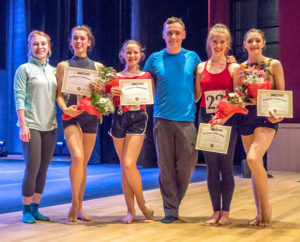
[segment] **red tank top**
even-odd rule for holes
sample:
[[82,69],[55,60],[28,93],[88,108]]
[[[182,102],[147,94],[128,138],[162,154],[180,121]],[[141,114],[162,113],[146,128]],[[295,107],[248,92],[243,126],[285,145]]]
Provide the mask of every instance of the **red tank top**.
[[205,108],[206,106],[206,102],[204,94],[207,91],[222,90],[229,91],[233,91],[233,81],[230,75],[230,73],[228,69],[229,65],[229,63],[227,63],[225,68],[222,72],[215,74],[213,74],[207,71],[207,63],[206,61],[205,66],[203,72],[201,76],[200,83],[202,95],[200,106],[201,107]]

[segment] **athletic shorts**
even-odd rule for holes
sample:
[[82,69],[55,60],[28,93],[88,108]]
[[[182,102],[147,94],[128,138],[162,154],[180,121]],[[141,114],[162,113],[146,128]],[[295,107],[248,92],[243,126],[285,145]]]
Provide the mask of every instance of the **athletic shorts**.
[[99,121],[96,115],[91,115],[85,112],[83,112],[83,113],[75,117],[70,120],[66,121],[63,120],[63,125],[64,129],[69,126],[72,125],[76,125],[80,127],[83,133],[97,133],[99,122]]
[[240,118],[240,134],[244,136],[253,134],[255,129],[259,127],[265,127],[273,129],[277,132],[278,128],[278,123],[276,123],[274,124],[268,121],[267,117],[263,117],[257,116],[257,106],[255,105],[249,105],[246,107],[249,111],[250,112],[246,115],[241,115]]
[[126,134],[135,135],[145,135],[147,124],[148,119],[148,115],[145,109],[142,109],[134,111],[127,111],[121,114],[119,114],[117,109],[116,109],[113,116],[111,128],[110,133],[111,136],[115,138],[125,138]]

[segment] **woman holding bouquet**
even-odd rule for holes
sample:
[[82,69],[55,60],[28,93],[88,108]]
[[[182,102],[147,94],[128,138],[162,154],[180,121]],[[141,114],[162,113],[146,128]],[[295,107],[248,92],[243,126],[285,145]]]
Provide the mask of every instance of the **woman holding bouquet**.
[[58,104],[65,116],[69,117],[68,121],[63,119],[64,133],[71,156],[72,161],[70,167],[69,174],[71,183],[72,195],[72,205],[68,214],[68,222],[75,222],[79,219],[87,221],[91,221],[93,219],[84,213],[82,206],[87,176],[87,165],[95,144],[99,121],[96,115],[91,115],[77,108],[80,101],[83,97],[78,95],[72,94],[65,96],[61,91],[65,67],[69,66],[72,67],[101,71],[102,64],[90,60],[87,55],[87,51],[90,51],[94,45],[94,37],[89,27],[83,25],[81,26],[74,27],[71,32],[70,48],[74,52],[74,56],[69,60],[58,63],[57,70],[58,93],[57,100]]
[[[249,111],[248,115],[241,117],[240,130],[244,147],[247,154],[247,162],[252,174],[252,183],[255,202],[257,210],[257,216],[249,222],[249,225],[258,226],[269,226],[271,222],[271,207],[268,196],[267,174],[263,164],[263,157],[270,145],[278,128],[278,124],[283,118],[277,118],[270,112],[271,117],[267,118],[257,116],[256,98],[252,98],[252,105],[248,105],[247,108]],[[285,89],[285,84],[283,70],[281,63],[277,60],[265,57],[262,52],[266,44],[266,41],[263,32],[257,29],[250,29],[246,34],[244,38],[244,48],[247,50],[248,58],[246,62],[242,64],[243,69],[254,65],[265,72],[265,83],[271,82],[272,89],[283,90]],[[252,76],[243,76],[247,84],[247,80]],[[252,97],[256,97],[256,93],[251,93]],[[249,85],[247,91],[250,90]]]
[[122,171],[122,186],[128,211],[127,215],[122,220],[123,223],[128,224],[132,223],[135,219],[136,215],[134,201],[135,197],[139,207],[143,213],[146,219],[153,219],[154,212],[145,201],[143,194],[141,177],[136,165],[137,160],[143,144],[148,118],[145,105],[130,105],[126,106],[120,105],[120,100],[121,90],[119,87],[119,79],[151,79],[151,75],[147,72],[140,71],[139,62],[145,56],[139,42],[132,40],[128,40],[123,45],[119,54],[121,62],[125,62],[125,69],[121,72],[117,73],[117,78],[113,80],[105,85],[105,92],[110,93],[113,98],[114,104],[116,108],[113,118],[110,132],[113,139],[114,144],[120,163]]
[[[210,30],[208,35],[206,47],[209,58],[207,62],[200,63],[197,68],[197,75],[195,91],[195,96],[196,102],[202,97],[200,105],[199,123],[208,123],[214,113],[218,102],[227,91],[233,91],[238,83],[239,65],[235,63],[229,64],[226,56],[231,46],[231,36],[227,27],[222,24],[215,24]],[[233,164],[234,152],[237,135],[237,120],[235,116],[230,115],[224,120],[225,124],[232,127],[230,141],[227,154],[222,154],[204,151],[204,156],[207,164],[208,172],[207,184],[214,212],[212,216],[205,222],[208,224],[213,224],[226,225],[230,224],[229,217],[229,213],[230,205],[234,189]],[[212,124],[221,124],[217,118]]]
[[49,218],[39,213],[38,209],[45,184],[47,170],[54,151],[57,133],[56,108],[55,102],[57,85],[55,75],[55,68],[49,64],[48,59],[51,54],[50,38],[46,33],[35,30],[28,35],[28,63],[23,64],[16,70],[14,82],[14,90],[16,107],[18,119],[18,125],[20,129],[19,134],[21,141],[25,164],[25,170],[22,184],[23,206],[23,214],[22,221],[25,223],[35,223],[36,220],[43,221],[49,221]]

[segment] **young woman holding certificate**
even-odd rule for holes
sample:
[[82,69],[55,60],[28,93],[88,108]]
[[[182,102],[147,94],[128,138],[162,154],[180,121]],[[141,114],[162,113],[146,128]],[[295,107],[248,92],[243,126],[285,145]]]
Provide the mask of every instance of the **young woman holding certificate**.
[[87,165],[95,144],[99,121],[96,115],[91,115],[83,111],[77,109],[78,104],[83,97],[83,96],[72,94],[65,96],[61,91],[62,84],[64,75],[64,71],[67,66],[92,70],[100,71],[103,65],[97,62],[90,60],[87,55],[87,51],[92,49],[94,42],[94,37],[89,27],[85,26],[78,26],[76,27],[72,28],[70,46],[75,55],[69,60],[58,63],[57,70],[58,93],[57,100],[58,104],[64,114],[69,116],[71,120],[63,120],[64,133],[71,156],[72,161],[70,167],[69,173],[70,177],[72,193],[72,205],[69,211],[68,218],[68,222],[75,222],[79,219],[91,222],[92,218],[84,213],[82,206],[87,176]]
[[[271,207],[268,196],[267,174],[263,165],[263,157],[271,143],[275,135],[278,125],[282,118],[277,118],[270,112],[271,117],[267,118],[257,116],[256,98],[251,99],[252,105],[248,105],[247,108],[249,111],[248,115],[241,117],[240,128],[244,148],[247,154],[247,162],[252,174],[252,183],[255,202],[257,210],[257,216],[249,222],[249,225],[258,226],[269,226],[271,222]],[[265,57],[262,52],[266,44],[266,40],[262,31],[255,29],[251,29],[246,34],[244,38],[244,48],[247,50],[248,58],[246,62],[242,64],[243,69],[255,66],[264,71],[265,80],[272,83],[272,89],[281,90],[285,90],[285,84],[283,70],[281,63],[277,60]]]
[[[226,57],[231,45],[231,36],[227,27],[222,24],[215,24],[210,30],[208,35],[206,48],[210,59],[206,62],[200,63],[197,68],[197,76],[195,90],[195,95],[196,103],[201,97],[199,120],[200,123],[208,123],[215,111],[222,96],[226,95],[226,91],[232,91],[238,84],[239,65],[235,63],[229,64]],[[230,224],[229,215],[230,205],[234,189],[233,164],[234,152],[237,135],[237,118],[231,115],[222,120],[225,125],[232,127],[230,140],[227,154],[222,154],[211,152],[203,151],[207,165],[208,171],[207,184],[214,212],[212,216],[205,223],[212,224],[226,225]],[[220,124],[219,120],[215,120],[212,124]]]
[[25,223],[35,223],[36,220],[43,221],[50,221],[49,217],[42,215],[38,210],[46,179],[46,173],[55,148],[57,131],[56,110],[56,106],[55,102],[57,85],[55,75],[55,68],[49,64],[48,59],[51,54],[51,49],[50,38],[46,33],[35,30],[28,35],[28,63],[23,64],[16,70],[14,82],[14,89],[16,108],[18,118],[19,136],[21,141],[25,165],[25,170],[22,184],[23,206],[23,214],[22,221]]
[[122,186],[128,211],[127,215],[122,220],[122,222],[128,224],[134,222],[136,215],[134,201],[135,197],[139,207],[143,213],[146,219],[153,219],[154,212],[145,201],[143,194],[141,177],[136,165],[137,160],[143,144],[148,118],[145,105],[120,105],[120,97],[122,92],[119,86],[119,79],[151,79],[150,73],[141,71],[139,67],[139,62],[144,56],[144,54],[140,44],[137,41],[129,40],[124,43],[119,55],[121,62],[125,62],[125,69],[121,72],[117,73],[117,78],[113,80],[105,85],[105,92],[110,93],[113,98],[114,104],[116,108],[113,118],[110,132],[113,139],[114,145],[119,158],[122,171]]

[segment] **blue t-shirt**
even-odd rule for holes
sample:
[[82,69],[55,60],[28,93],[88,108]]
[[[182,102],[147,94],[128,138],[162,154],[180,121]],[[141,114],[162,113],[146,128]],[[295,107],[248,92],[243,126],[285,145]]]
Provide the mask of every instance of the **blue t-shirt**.
[[195,121],[195,110],[196,112],[194,93],[194,79],[197,67],[197,66],[201,61],[198,55],[193,51],[189,51],[182,48],[178,54],[170,54],[164,49],[151,55],[145,64],[144,71],[150,72],[155,82],[155,91],[154,112],[153,116],[159,118],[176,121]]

